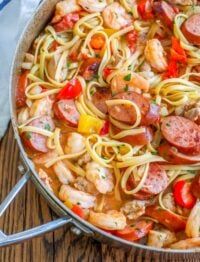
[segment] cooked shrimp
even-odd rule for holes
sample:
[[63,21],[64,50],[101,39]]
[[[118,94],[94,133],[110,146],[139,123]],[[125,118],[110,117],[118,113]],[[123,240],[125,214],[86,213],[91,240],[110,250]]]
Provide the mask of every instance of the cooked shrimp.
[[113,177],[109,169],[106,168],[99,165],[99,164],[95,162],[91,162],[86,165],[86,178],[95,185],[96,188],[100,193],[105,194],[112,191],[114,187],[113,178]]
[[159,72],[162,72],[166,70],[167,68],[167,63],[166,59],[164,55],[164,50],[159,40],[157,39],[152,39],[148,41],[147,42],[144,53],[145,55],[146,60],[151,64],[151,66]]
[[74,12],[81,10],[81,8],[76,2],[76,0],[66,0],[59,2],[56,4],[56,8],[54,17],[53,18],[52,23],[56,23],[60,21],[62,17],[69,13]]
[[83,165],[84,165],[91,161],[91,159],[90,155],[86,152],[85,154],[81,156],[78,160],[78,165],[82,166]]
[[89,217],[89,221],[96,226],[103,229],[108,230],[121,230],[125,228],[126,224],[126,218],[122,213],[115,210],[113,210],[106,213],[98,213],[91,211],[90,212]]
[[193,208],[192,209],[188,218],[185,231],[187,236],[193,238],[195,238],[200,237],[200,231],[199,233],[200,225],[200,202],[197,202]]
[[167,246],[173,243],[177,240],[174,232],[172,232],[168,230],[164,230],[160,231],[150,230],[148,236],[148,238],[147,245],[150,246],[158,247],[159,248]]
[[78,0],[78,4],[85,10],[90,13],[97,12],[102,12],[106,6],[107,4],[106,0],[98,1],[100,0]]
[[66,147],[65,148],[65,153],[71,154],[80,152],[84,150],[85,148],[85,138],[81,135],[79,133],[73,132],[69,134]]
[[82,191],[77,190],[73,188],[70,186],[66,185],[62,185],[59,192],[59,198],[63,201],[69,200],[72,204],[76,204],[79,205],[84,208],[89,208],[94,207],[95,203],[96,197]]
[[114,76],[111,82],[111,90],[113,95],[114,95],[121,92],[130,91],[134,91],[140,93],[141,93],[141,90],[145,91],[146,93],[149,89],[149,84],[147,80],[138,74],[136,73],[131,72],[129,73],[124,73],[118,74]]
[[95,195],[99,193],[98,192],[95,187],[94,184],[87,180],[86,178],[82,177],[81,178],[80,176],[76,178],[73,185],[74,185],[75,188],[81,191],[83,191],[94,195],[95,193]]
[[126,202],[124,206],[121,209],[122,212],[126,215],[128,219],[134,219],[134,220],[138,218],[144,214],[145,212],[145,210],[146,202],[141,200],[131,200],[133,201]]
[[51,115],[52,113],[52,108],[53,102],[47,95],[47,97],[34,101],[30,109],[30,116],[33,117],[38,116]]
[[131,17],[119,3],[115,2],[106,7],[103,11],[102,14],[104,21],[105,25],[110,28],[112,29],[119,30],[123,27],[125,27],[131,24],[132,20]]
[[59,162],[55,162],[57,163],[53,165],[54,172],[55,172],[59,180],[62,184],[67,184],[74,181],[74,179],[75,179],[73,175],[69,169],[67,167],[62,161],[57,161]]
[[183,240],[177,242],[171,245],[170,244],[170,248],[175,249],[187,249],[191,248],[200,247],[200,237],[196,237],[198,238],[190,238]]
[[40,178],[50,191],[54,191],[53,190],[50,184],[52,180],[51,179],[48,175],[44,170],[40,168],[38,174]]
[[43,153],[38,155],[33,158],[34,163],[39,164],[44,164],[53,159],[54,157],[55,159],[58,155],[56,151],[54,150],[52,150],[46,153]]

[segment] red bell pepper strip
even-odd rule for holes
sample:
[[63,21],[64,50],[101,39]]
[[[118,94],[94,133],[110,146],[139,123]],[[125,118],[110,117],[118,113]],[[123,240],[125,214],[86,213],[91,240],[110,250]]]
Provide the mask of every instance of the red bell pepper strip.
[[184,208],[190,209],[194,206],[196,202],[196,198],[192,195],[191,188],[191,183],[184,180],[180,180],[176,182],[175,183],[173,186],[173,193],[174,199],[176,204]]
[[67,83],[65,87],[61,89],[62,90],[58,93],[57,98],[58,100],[67,99],[73,99],[77,97],[81,94],[82,90],[82,87],[80,83],[77,79],[72,79],[71,81]]
[[147,20],[152,19],[154,17],[152,9],[151,2],[150,0],[139,0],[139,2],[137,6],[138,11],[140,15],[143,18],[141,19]]
[[29,71],[24,71],[19,77],[16,90],[16,104],[18,108],[22,107],[26,105],[26,97],[25,92],[28,80],[27,79],[27,78]]
[[184,49],[181,47],[180,42],[177,38],[173,37],[172,38],[172,47],[170,51],[171,53],[171,59],[178,62],[182,63],[186,63],[187,61],[187,57]]
[[76,205],[74,205],[71,210],[77,215],[82,218],[86,217],[85,216],[84,211],[80,206]]
[[104,125],[100,131],[100,135],[103,136],[108,134],[109,133],[109,129],[110,123],[109,121],[105,121]]

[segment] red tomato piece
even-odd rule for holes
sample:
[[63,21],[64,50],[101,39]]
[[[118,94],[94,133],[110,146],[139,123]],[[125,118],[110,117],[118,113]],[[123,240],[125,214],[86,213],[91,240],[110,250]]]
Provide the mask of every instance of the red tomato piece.
[[113,70],[111,68],[105,67],[103,70],[103,77],[106,78],[111,74]]
[[175,202],[180,206],[184,208],[190,209],[194,206],[196,202],[196,198],[193,195],[191,191],[191,183],[184,180],[180,180],[180,181],[175,182],[173,186],[173,194]]
[[19,77],[16,90],[16,104],[18,108],[22,107],[26,105],[26,98],[25,91],[27,84],[28,81],[27,80],[28,71],[26,71],[22,73]]
[[138,35],[136,31],[135,30],[131,30],[133,31],[128,32],[125,37],[128,44],[128,46],[132,53],[135,51],[136,47],[137,39]]
[[82,218],[84,219],[85,215],[83,208],[79,207],[81,206],[75,205],[74,205],[71,210],[77,215]]
[[139,13],[142,18],[142,19],[147,20],[152,19],[154,16],[152,11],[152,7],[151,0],[139,0],[138,3],[137,8]]
[[71,79],[73,80],[70,80],[70,82],[68,82],[64,88],[63,87],[59,93],[58,92],[57,98],[58,100],[67,99],[73,99],[77,97],[81,94],[82,90],[82,87],[79,81],[80,80],[75,79]]
[[110,122],[109,121],[105,121],[104,125],[100,131],[100,135],[103,136],[108,134],[109,132]]
[[96,58],[89,58],[85,60],[82,64],[80,68],[80,73],[84,78],[84,79],[89,81],[90,79],[91,81],[96,74],[97,74],[98,70],[101,60],[102,59]]
[[77,13],[70,13],[66,15],[59,21],[59,22],[53,25],[54,28],[56,32],[61,32],[68,29],[72,29],[73,28],[75,23],[79,20],[79,14]]
[[192,193],[196,198],[200,198],[200,171],[194,178],[191,184],[191,191]]
[[145,212],[147,216],[149,216],[153,218],[154,219],[158,220],[159,223],[163,225],[170,230],[176,232],[184,230],[186,225],[186,220],[185,220],[181,217],[180,216],[168,211],[161,208],[160,206],[153,205],[147,207]]
[[153,227],[153,223],[154,222],[145,220],[141,220],[136,222],[132,225],[130,226],[127,226],[125,229],[116,231],[116,233],[115,233],[117,236],[130,241],[136,241],[146,236],[152,228]]

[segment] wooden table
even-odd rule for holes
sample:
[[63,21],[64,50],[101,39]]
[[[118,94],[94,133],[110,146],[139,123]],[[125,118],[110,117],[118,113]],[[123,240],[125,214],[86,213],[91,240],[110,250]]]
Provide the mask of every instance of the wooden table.
[[[200,261],[200,256],[196,254],[197,255],[184,256],[180,257],[175,255],[153,254],[152,253],[139,250],[129,252],[119,249],[113,248],[105,244],[102,244],[92,239],[83,236],[79,237],[73,235],[70,231],[70,229],[62,228],[38,238],[10,247],[2,248],[0,251],[0,262],[12,262],[16,261],[23,262],[47,262],[56,261],[60,262],[65,261],[69,262],[74,261],[118,261],[138,261],[136,262],[145,261],[149,262],[154,261]],[[6,233],[18,232],[41,224],[52,220],[54,215],[42,197],[37,193],[33,184],[30,180],[23,189],[0,220],[0,228]],[[12,127],[10,126],[7,133],[0,143],[0,201],[2,201],[21,176],[17,170],[19,158],[19,152],[18,147],[13,137]]]

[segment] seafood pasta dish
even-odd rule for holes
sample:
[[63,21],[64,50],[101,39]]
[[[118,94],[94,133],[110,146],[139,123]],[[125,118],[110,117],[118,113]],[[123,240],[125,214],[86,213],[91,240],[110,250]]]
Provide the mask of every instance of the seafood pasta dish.
[[123,0],[117,1],[107,0],[65,0],[57,3],[54,14],[46,27],[35,40],[24,58],[18,80],[16,92],[16,102],[19,132],[28,156],[33,162],[41,180],[62,202],[78,216],[110,234],[126,240],[160,248],[185,249],[200,247],[200,71],[200,6],[196,0],[178,0],[164,1],[142,0]]

